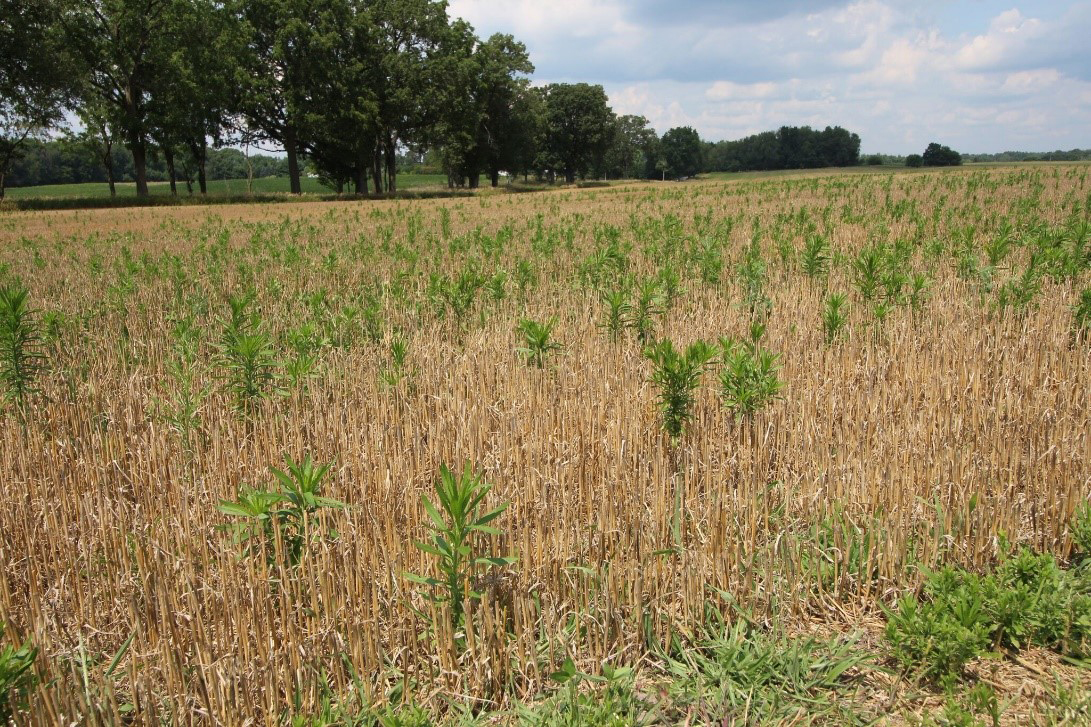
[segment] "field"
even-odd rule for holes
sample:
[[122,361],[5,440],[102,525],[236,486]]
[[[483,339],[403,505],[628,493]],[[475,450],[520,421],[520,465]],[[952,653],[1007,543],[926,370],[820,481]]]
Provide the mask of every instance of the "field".
[[[82,183],[78,184],[50,185],[31,187],[16,187],[5,189],[5,196],[14,200],[46,197],[59,198],[69,198],[74,197],[94,199],[109,196],[109,186],[105,183]],[[208,181],[208,194],[239,196],[248,194],[247,179],[214,179]],[[439,174],[400,174],[398,178],[398,187],[404,189],[431,186],[446,186],[446,176]],[[287,194],[289,190],[288,179],[284,177],[254,178],[252,190],[254,194],[264,195],[273,194]],[[317,178],[305,177],[301,179],[303,194],[333,195],[333,190],[321,184]],[[152,195],[170,195],[169,182],[153,182],[148,185]],[[128,197],[135,196],[135,183],[117,183],[116,188],[119,196]],[[179,195],[187,195],[186,185],[180,181],[177,185]]]
[[1091,721],[1091,573],[1084,560],[1091,539],[1091,223],[1091,165],[1078,164],[886,174],[830,173],[442,199],[175,208],[0,213],[0,285],[27,288],[29,316],[5,308],[3,349],[4,425],[0,439],[0,611],[9,668],[7,705],[29,724],[984,724],[1077,724]]

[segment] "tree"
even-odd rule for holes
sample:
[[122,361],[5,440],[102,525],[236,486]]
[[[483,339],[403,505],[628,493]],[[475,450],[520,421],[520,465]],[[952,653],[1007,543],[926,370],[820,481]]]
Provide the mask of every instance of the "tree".
[[62,0],[63,6],[60,22],[66,45],[78,59],[77,71],[81,79],[84,102],[100,104],[109,117],[109,123],[120,133],[133,157],[137,196],[148,196],[147,160],[149,143],[153,129],[149,110],[153,97],[169,84],[170,57],[190,39],[164,31],[179,27],[173,15],[188,11],[197,0]]
[[375,146],[374,130],[377,122],[377,103],[371,87],[377,27],[372,16],[363,4],[352,0],[323,0],[312,24],[300,34],[299,42],[306,62],[300,65],[299,82],[310,102],[302,106],[298,117],[299,131],[307,141],[310,159],[324,182],[341,193],[345,183],[351,181],[358,195],[368,193],[368,176],[372,169]]
[[957,166],[962,164],[962,159],[960,154],[946,146],[941,145],[935,142],[931,142],[927,147],[922,157],[922,163],[925,167],[948,166]]
[[616,118],[612,142],[606,154],[606,167],[608,175],[619,178],[635,178],[648,177],[647,160],[653,155],[658,143],[658,137],[644,116],[624,115]]
[[166,18],[172,25],[158,29],[169,38],[187,39],[182,43],[172,43],[170,53],[160,71],[160,83],[155,94],[150,98],[151,134],[164,154],[173,191],[177,160],[182,169],[188,186],[195,176],[202,194],[207,194],[207,177],[208,141],[219,143],[234,100],[234,77],[243,42],[241,28],[222,5],[208,0],[192,0],[185,3],[178,3]]
[[546,112],[543,152],[540,156],[541,167],[549,171],[563,171],[567,183],[573,183],[577,175],[584,176],[591,169],[601,165],[612,140],[614,128],[614,115],[607,102],[607,98],[602,85],[579,84],[551,84],[541,89]]
[[61,120],[63,107],[68,97],[71,86],[68,75],[64,71],[67,55],[65,47],[57,33],[53,3],[42,0],[0,0],[0,199],[4,198],[5,180],[25,142],[30,138],[43,136],[50,127]]
[[110,123],[108,112],[97,99],[78,108],[78,115],[85,129],[76,138],[87,147],[94,150],[96,156],[102,164],[109,187],[111,197],[116,196],[116,178],[114,154],[114,149],[118,140],[117,135]]
[[911,154],[906,157],[905,162],[906,166],[912,168],[920,168],[923,164],[923,159],[921,155],[917,154]]
[[667,170],[674,178],[681,178],[695,176],[702,168],[702,158],[703,146],[697,131],[691,127],[675,127],[666,132],[660,141],[660,151],[666,163]]
[[375,142],[372,172],[377,191],[381,188],[385,160],[386,190],[396,192],[397,152],[399,145],[426,140],[429,134],[439,123],[451,90],[446,71],[452,58],[465,59],[466,38],[473,38],[472,29],[462,21],[449,24],[445,3],[428,0],[373,0],[368,6],[378,27],[370,87],[377,105],[377,115],[373,130]]
[[300,39],[312,26],[307,10],[308,3],[289,0],[233,0],[231,7],[241,28],[244,39],[236,81],[238,91],[234,106],[242,115],[241,133],[249,141],[263,140],[275,142],[284,150],[288,164],[290,194],[301,194],[300,169],[300,155],[305,149],[299,134],[301,109],[307,105],[301,82],[306,57],[300,48]]
[[500,171],[513,169],[526,161],[537,124],[528,107],[529,74],[533,71],[525,46],[509,35],[496,34],[482,43],[472,36],[472,29],[462,23],[454,23],[452,34],[462,34],[460,43],[448,45],[444,104],[446,111],[431,136],[442,148],[443,165],[452,184],[468,181],[471,187],[477,187],[481,172],[487,173],[494,187],[498,185]]

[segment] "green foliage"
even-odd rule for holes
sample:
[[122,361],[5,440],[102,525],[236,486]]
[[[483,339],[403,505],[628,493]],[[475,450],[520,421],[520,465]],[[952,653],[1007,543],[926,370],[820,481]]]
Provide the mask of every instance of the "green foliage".
[[699,340],[687,347],[684,353],[679,353],[670,340],[663,340],[644,349],[644,357],[651,361],[654,368],[650,380],[658,389],[658,397],[663,419],[663,427],[673,440],[680,438],[686,424],[693,416],[692,410],[701,375],[716,353],[715,348],[706,342]]
[[895,612],[889,613],[885,634],[892,658],[905,670],[913,672],[930,681],[952,682],[960,676],[965,665],[985,651],[988,645],[990,633],[979,594],[965,585],[953,569],[945,569],[931,577],[925,587],[926,600],[922,601],[911,595],[904,596],[899,602]]
[[654,317],[663,312],[663,301],[657,280],[649,279],[643,281],[638,285],[634,302],[629,308],[629,317],[626,324],[636,332],[638,340],[642,343],[647,343],[651,338],[654,331],[655,323]]
[[881,283],[885,260],[881,249],[874,247],[869,247],[861,251],[853,260],[851,264],[854,281],[858,291],[865,301],[870,301],[874,299]]
[[1073,307],[1072,330],[1073,340],[1077,342],[1082,342],[1091,341],[1091,286],[1082,290],[1080,293],[1078,302]]
[[0,384],[4,386],[3,397],[15,406],[21,414],[25,415],[29,397],[36,392],[35,382],[43,367],[45,358],[41,350],[41,331],[34,314],[28,306],[28,290],[20,285],[0,286]]
[[33,669],[38,650],[28,641],[17,647],[2,642],[7,625],[0,620],[0,724],[6,725],[27,708],[27,699],[36,682],[36,676]]
[[192,455],[196,436],[200,433],[202,406],[210,391],[208,386],[198,387],[195,382],[196,376],[194,365],[186,360],[183,355],[168,361],[168,374],[174,383],[173,389],[166,400],[157,400],[158,413],[179,438],[183,451],[187,456]]
[[[949,688],[942,712],[937,716],[927,715],[922,722],[922,727],[1000,727],[1001,708],[995,690],[989,684],[980,683],[961,693]],[[987,721],[978,716],[983,714]]]
[[[520,705],[518,709],[519,723],[539,727],[629,727],[656,723],[654,709],[636,690],[634,670],[630,667],[614,667],[608,664],[602,665],[602,676],[588,674],[579,670],[571,659],[566,659],[561,668],[550,674],[550,680],[563,687],[559,694],[533,707]],[[592,691],[581,691],[578,687],[582,682],[592,687]]]
[[1091,502],[1084,502],[1079,505],[1069,523],[1069,529],[1072,540],[1078,552],[1084,556],[1091,556]]
[[408,343],[403,337],[397,336],[391,341],[389,350],[390,356],[390,364],[382,369],[379,375],[382,382],[391,388],[395,388],[400,382],[411,380],[415,374],[414,369],[409,366],[408,361],[409,352]]
[[508,502],[488,511],[482,512],[482,503],[492,488],[472,471],[470,463],[466,462],[461,476],[457,476],[445,465],[440,465],[440,476],[434,485],[438,507],[427,497],[422,495],[422,504],[430,519],[431,538],[429,542],[414,541],[415,546],[424,553],[434,557],[440,578],[406,573],[405,577],[411,581],[429,587],[426,597],[436,604],[448,604],[452,623],[456,628],[462,624],[465,599],[479,599],[482,595],[474,590],[473,583],[476,573],[483,567],[497,567],[513,563],[516,559],[511,556],[481,555],[478,536],[500,535],[500,531],[488,525],[507,509]]
[[768,313],[772,305],[771,301],[765,293],[765,287],[767,280],[766,266],[761,253],[761,247],[757,239],[757,228],[755,228],[755,238],[748,247],[741,263],[737,268],[737,277],[743,288],[744,305],[752,318],[763,319]]
[[550,352],[563,348],[562,344],[551,340],[552,333],[557,321],[557,316],[552,316],[547,322],[541,323],[528,319],[521,319],[517,330],[523,335],[525,347],[516,348],[518,352],[526,358],[528,363],[538,368],[543,368],[547,357]]
[[286,565],[294,567],[300,564],[311,544],[323,538],[336,538],[336,531],[322,528],[317,520],[319,511],[325,509],[339,509],[345,507],[345,503],[318,494],[331,465],[315,465],[309,454],[300,464],[285,454],[286,472],[270,466],[275,481],[271,489],[240,488],[235,501],[221,500],[218,507],[222,513],[243,519],[223,527],[232,534],[235,544],[245,546],[242,555],[248,558],[261,552],[270,564],[276,563],[278,549]]
[[721,393],[725,406],[736,416],[748,416],[779,398],[784,383],[778,378],[780,356],[761,347],[753,336],[750,341],[740,342],[730,338],[722,338],[720,342],[724,366],[720,373]]
[[222,370],[221,377],[225,390],[233,400],[236,411],[245,415],[254,413],[264,399],[281,392],[279,387],[280,375],[271,336],[262,330],[262,322],[259,314],[251,309],[252,295],[233,297],[229,298],[230,318],[226,321],[221,341],[218,345],[218,359]]
[[1021,275],[1012,278],[997,288],[994,306],[1001,316],[1010,309],[1018,316],[1023,316],[1030,310],[1034,301],[1041,289],[1041,277],[1036,258],[1032,257],[1030,262]]
[[847,310],[847,296],[843,293],[831,293],[826,299],[822,315],[822,323],[824,339],[827,344],[831,344],[839,337],[846,327],[848,318]]

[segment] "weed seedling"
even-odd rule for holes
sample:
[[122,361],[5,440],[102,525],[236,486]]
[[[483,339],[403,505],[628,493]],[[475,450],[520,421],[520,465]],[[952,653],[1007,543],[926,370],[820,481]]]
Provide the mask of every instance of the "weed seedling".
[[553,316],[545,323],[541,323],[528,319],[521,319],[517,330],[523,335],[525,346],[517,348],[518,352],[526,358],[528,363],[538,368],[544,368],[546,358],[550,352],[561,349],[563,345],[551,339],[552,333],[557,321],[557,317]]

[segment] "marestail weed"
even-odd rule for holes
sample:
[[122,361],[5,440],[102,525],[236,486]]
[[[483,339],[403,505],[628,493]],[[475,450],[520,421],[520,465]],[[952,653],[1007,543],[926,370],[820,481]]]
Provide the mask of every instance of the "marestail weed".
[[528,363],[538,368],[544,368],[547,356],[552,352],[562,348],[561,344],[551,339],[552,333],[557,321],[557,316],[552,316],[549,320],[543,323],[524,318],[519,323],[518,330],[523,336],[525,346],[517,348],[518,352],[526,358]]
[[275,481],[270,489],[240,488],[236,500],[221,500],[218,507],[222,513],[242,519],[223,527],[232,534],[235,543],[244,547],[242,555],[248,557],[261,553],[271,563],[275,562],[279,544],[285,564],[294,568],[301,563],[309,546],[317,540],[337,538],[337,532],[332,529],[322,529],[319,525],[317,513],[324,509],[342,509],[346,503],[319,494],[324,480],[330,468],[330,464],[316,465],[308,454],[300,464],[285,454],[286,470],[269,467]]
[[44,366],[45,357],[41,350],[42,341],[40,327],[28,303],[29,293],[23,285],[0,286],[0,383],[4,388],[3,397],[15,406],[21,416],[25,417],[29,397],[37,391],[35,382]]
[[491,489],[466,461],[461,475],[457,475],[445,465],[440,465],[440,475],[435,484],[436,503],[422,494],[421,502],[430,520],[431,538],[426,542],[415,541],[415,546],[424,553],[434,557],[439,578],[408,573],[404,576],[412,582],[429,587],[424,596],[434,603],[449,605],[451,624],[457,628],[463,621],[465,599],[479,600],[482,595],[474,589],[474,576],[483,568],[501,567],[515,562],[516,557],[481,554],[480,536],[498,536],[501,531],[489,525],[507,509],[508,502],[488,511],[483,508],[483,502]]
[[692,418],[696,392],[702,374],[716,353],[716,348],[704,341],[698,340],[686,348],[684,352],[678,352],[670,340],[663,340],[644,349],[644,357],[652,362],[654,368],[649,380],[657,386],[659,403],[663,419],[663,428],[674,441],[680,438],[688,421]]

